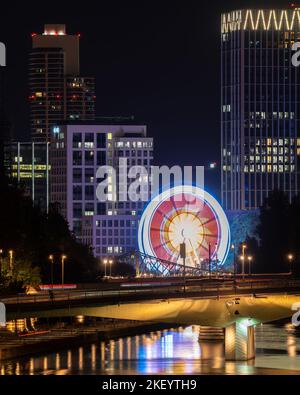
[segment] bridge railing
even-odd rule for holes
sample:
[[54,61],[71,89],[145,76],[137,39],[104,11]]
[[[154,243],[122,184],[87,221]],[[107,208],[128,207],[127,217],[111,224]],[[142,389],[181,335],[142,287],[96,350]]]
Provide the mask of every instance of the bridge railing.
[[199,296],[205,296],[218,297],[225,293],[230,294],[238,292],[253,293],[265,292],[269,290],[280,290],[280,292],[288,292],[296,289],[300,290],[300,280],[294,280],[268,281],[252,282],[247,280],[236,283],[233,281],[215,281],[202,283],[202,284],[184,283],[172,285],[171,284],[158,286],[154,286],[148,285],[143,288],[135,286],[133,283],[129,289],[120,288],[118,289],[79,291],[56,293],[51,296],[46,294],[30,295],[26,295],[3,299],[1,301],[8,305],[39,304],[43,303],[52,304],[59,302],[67,305],[71,302],[76,301],[83,301],[115,299],[122,301],[122,298],[130,296],[136,297],[153,295],[161,298],[168,298],[180,295],[184,296],[185,294]]

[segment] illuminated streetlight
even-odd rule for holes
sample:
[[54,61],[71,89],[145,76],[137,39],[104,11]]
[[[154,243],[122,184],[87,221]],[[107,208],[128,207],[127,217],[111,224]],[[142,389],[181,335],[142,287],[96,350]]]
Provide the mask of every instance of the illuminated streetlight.
[[103,261],[105,269],[105,278],[107,276],[107,272],[106,268],[108,261],[109,260],[105,259]]
[[287,256],[290,266],[290,274],[291,274],[293,273],[292,266],[294,259],[294,255],[292,254],[288,254],[288,256]]
[[2,259],[3,249],[0,249],[0,275],[2,272]]
[[113,260],[111,259],[109,260],[110,270],[110,278],[112,275],[112,270],[111,272],[112,268]]
[[236,249],[234,244],[232,244],[231,247],[232,253],[233,251],[234,259],[234,275],[238,274],[237,273],[237,269],[236,254]]
[[246,256],[242,255],[241,254],[240,259],[242,263],[242,273],[244,279],[245,273],[245,269],[244,271],[245,265],[245,257]]
[[249,276],[251,273],[251,264],[253,260],[253,257],[252,256],[248,256],[248,259],[247,257],[249,264]]
[[247,247],[244,243],[242,246],[242,258],[243,256],[242,263],[242,272],[244,278],[245,272],[245,251]]
[[51,253],[48,258],[51,263],[51,281],[52,287],[53,289],[54,279],[54,270],[53,272],[54,267],[53,269],[54,263],[54,257]]
[[211,276],[211,243],[209,243],[208,250],[208,262],[209,276]]
[[11,274],[13,271],[13,250],[9,250],[9,260]]
[[65,261],[67,258],[67,256],[66,255],[62,255],[61,257],[62,271],[62,285],[64,285],[64,267]]

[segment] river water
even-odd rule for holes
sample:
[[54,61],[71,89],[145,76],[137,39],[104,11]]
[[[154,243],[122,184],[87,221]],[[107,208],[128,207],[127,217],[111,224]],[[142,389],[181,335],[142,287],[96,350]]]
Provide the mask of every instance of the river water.
[[0,373],[8,375],[22,374],[31,375],[56,375],[107,374],[111,375],[124,374],[259,374],[300,374],[300,330],[292,327],[287,323],[262,325],[256,327],[256,361],[244,362],[224,362],[224,354],[223,343],[218,341],[199,341],[199,326],[194,326],[160,331],[98,343],[79,345],[75,348],[20,358],[9,361],[0,362]]

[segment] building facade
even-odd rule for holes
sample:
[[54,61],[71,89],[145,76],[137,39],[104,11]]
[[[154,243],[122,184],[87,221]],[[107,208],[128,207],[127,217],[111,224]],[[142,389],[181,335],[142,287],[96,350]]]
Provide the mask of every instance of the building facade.
[[[59,204],[61,212],[68,222],[71,229],[81,241],[92,246],[96,256],[117,255],[133,250],[136,246],[138,220],[145,206],[145,201],[132,201],[120,198],[120,194],[127,192],[121,189],[128,185],[119,185],[120,173],[119,160],[126,158],[128,169],[134,166],[144,166],[149,175],[153,159],[153,139],[147,137],[146,126],[134,125],[103,125],[87,124],[83,122],[79,124],[69,124],[57,126],[53,128],[50,158],[51,167],[51,202]],[[96,194],[98,184],[103,180],[97,177],[97,170],[102,166],[112,166],[116,171],[116,182],[118,186],[116,190],[112,175],[108,175],[107,200],[103,201],[99,200]],[[126,183],[130,184],[133,180],[126,177]],[[127,225],[131,232],[127,233]]]
[[60,122],[67,120],[93,120],[95,117],[95,78],[80,76],[79,47],[80,35],[67,35],[65,25],[45,25],[44,34],[32,34],[32,49],[29,56],[29,83],[30,123],[32,140],[38,142],[43,142],[50,141],[50,131],[52,126]]
[[119,214],[114,216],[96,215],[89,217],[84,217],[82,221],[82,242],[86,245],[92,246],[95,257],[107,257],[120,255],[131,252],[138,249],[137,237],[140,214],[136,215],[125,215]]
[[26,195],[31,197],[34,205],[39,206],[44,211],[48,211],[49,207],[50,186],[49,185],[51,165],[49,163],[49,143],[14,142],[8,142],[4,144],[4,167],[6,175],[10,178],[16,181],[23,188]]
[[6,66],[0,66],[0,175],[3,170],[4,164],[4,145],[5,141],[9,141],[11,138],[11,126],[8,118],[7,111],[7,95]]
[[291,200],[300,191],[300,137],[299,133],[300,101],[300,81],[299,68],[293,66],[292,61],[293,52],[292,47],[294,43],[300,41],[300,10],[295,8],[284,10],[239,10],[221,15],[221,96],[222,198],[223,207],[228,210],[250,210],[261,206],[270,192],[275,189],[283,190]]

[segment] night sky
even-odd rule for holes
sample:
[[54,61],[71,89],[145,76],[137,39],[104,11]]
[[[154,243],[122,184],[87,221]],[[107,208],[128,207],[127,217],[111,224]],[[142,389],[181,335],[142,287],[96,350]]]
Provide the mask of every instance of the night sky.
[[[96,76],[97,92],[97,116],[125,115],[134,115],[136,122],[148,125],[148,134],[155,138],[155,155],[156,163],[162,165],[207,165],[211,162],[220,162],[220,51],[219,47],[220,31],[220,13],[236,9],[256,7],[265,8],[277,7],[288,8],[289,2],[283,1],[179,1],[142,1],[138,2],[126,1],[88,1],[74,2],[62,0],[49,2],[39,1],[28,1],[24,2],[6,1],[1,4],[0,40],[7,45],[7,60],[8,110],[14,129],[14,138],[29,139],[27,76],[27,58],[31,45],[31,32],[42,33],[44,23],[66,23],[68,33],[81,33],[81,75],[86,76]],[[219,169],[213,172],[207,172],[205,181],[209,190],[219,195]]]

